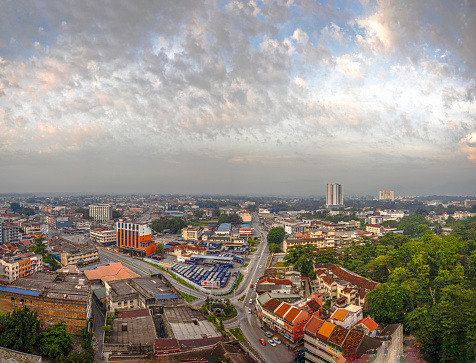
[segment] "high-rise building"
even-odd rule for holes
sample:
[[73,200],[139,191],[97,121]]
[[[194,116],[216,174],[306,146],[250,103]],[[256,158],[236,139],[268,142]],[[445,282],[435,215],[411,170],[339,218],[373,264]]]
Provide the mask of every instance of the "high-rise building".
[[116,246],[125,251],[133,253],[137,255],[149,255],[155,252],[156,248],[156,244],[152,240],[152,232],[146,223],[137,223],[125,220],[126,219],[121,219],[116,224],[117,239]]
[[384,191],[379,191],[379,200],[390,200],[394,201],[394,191],[389,190],[389,191],[382,190]]
[[95,204],[89,206],[89,214],[94,220],[99,221],[108,221],[112,219],[112,209],[111,205],[105,204]]
[[338,207],[342,207],[344,206],[343,197],[343,186],[342,184],[338,184],[332,183],[334,184],[327,184],[326,197],[326,208]]
[[4,221],[1,225],[1,236],[0,240],[5,244],[16,243],[14,242],[19,242],[20,236],[18,224]]

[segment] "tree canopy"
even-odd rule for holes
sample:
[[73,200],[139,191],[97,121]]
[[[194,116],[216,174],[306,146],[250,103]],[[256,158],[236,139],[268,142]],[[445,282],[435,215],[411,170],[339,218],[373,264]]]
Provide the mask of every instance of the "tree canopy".
[[230,223],[233,225],[238,225],[243,223],[242,219],[239,215],[235,214],[231,214],[229,215],[225,214],[221,214],[218,219],[218,222],[219,224],[224,223]]
[[174,234],[178,232],[183,228],[186,226],[186,222],[180,218],[176,217],[177,218],[167,218],[161,217],[161,218],[154,220],[151,224],[153,230],[157,232],[161,232],[165,229],[169,229]]
[[65,323],[61,321],[44,330],[40,335],[40,342],[39,349],[41,353],[47,356],[52,358],[56,358],[62,356],[66,356],[72,349],[72,335],[66,331]]
[[271,244],[276,244],[280,245],[283,241],[285,236],[285,232],[283,227],[275,227],[270,229],[267,236],[267,242]]
[[41,332],[41,323],[38,319],[38,314],[26,307],[13,310],[12,312],[5,315],[0,315],[0,342],[1,346],[10,349],[28,353],[32,353],[34,348],[38,343],[38,338]]

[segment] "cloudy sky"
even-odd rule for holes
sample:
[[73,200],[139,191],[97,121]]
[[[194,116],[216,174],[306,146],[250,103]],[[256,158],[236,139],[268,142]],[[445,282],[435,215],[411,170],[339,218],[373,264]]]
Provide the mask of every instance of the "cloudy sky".
[[314,196],[325,194],[325,183],[343,183],[345,194],[376,195],[381,189],[393,189],[397,195],[429,194],[476,195],[476,1],[363,0],[351,1],[278,0],[224,1],[175,0],[171,1],[25,0],[0,0],[0,192],[117,192],[271,194]]

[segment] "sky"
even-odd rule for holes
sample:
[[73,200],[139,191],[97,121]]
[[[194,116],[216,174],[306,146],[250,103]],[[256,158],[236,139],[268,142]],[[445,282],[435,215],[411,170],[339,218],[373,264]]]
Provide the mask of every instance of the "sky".
[[476,2],[471,0],[341,1],[287,0],[215,1],[183,0],[163,1],[97,0],[0,0],[0,193],[17,192],[151,193],[323,196],[327,183],[342,183],[347,195],[377,195],[379,190],[394,190],[396,195],[476,195]]

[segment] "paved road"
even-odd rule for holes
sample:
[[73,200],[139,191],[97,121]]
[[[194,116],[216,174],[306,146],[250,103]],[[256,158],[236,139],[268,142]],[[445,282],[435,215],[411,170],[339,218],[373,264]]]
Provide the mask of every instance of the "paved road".
[[[101,259],[106,258],[111,261],[116,262],[120,262],[122,263],[140,276],[147,276],[158,272],[163,274],[171,284],[173,286],[178,290],[203,300],[208,296],[205,293],[194,290],[181,284],[159,269],[152,266],[140,260],[106,250],[100,249],[99,254]],[[197,304],[196,302],[193,303]]]
[[[264,338],[267,342],[268,340],[264,334],[265,330],[261,329],[259,320],[254,312],[255,309],[254,304],[249,304],[250,299],[255,299],[256,294],[254,290],[250,288],[251,284],[255,285],[258,278],[262,276],[269,254],[268,246],[266,238],[267,234],[260,225],[256,217],[253,224],[256,234],[261,236],[261,242],[252,257],[247,269],[242,271],[245,277],[236,294],[236,298],[231,299],[237,309],[238,314],[236,318],[229,321],[224,325],[230,328],[239,326],[248,342],[255,350],[259,352],[266,361],[270,363],[278,362],[283,363],[292,362],[295,357],[294,353],[290,352],[284,343],[275,347],[269,345],[263,346],[259,343],[259,338]],[[246,294],[243,301],[237,301],[244,293]],[[248,313],[248,308],[252,308],[253,314]],[[259,265],[262,265],[262,269],[259,269]]]
[[[285,344],[277,345],[275,348],[269,345],[263,346],[259,343],[259,338],[266,338],[255,313],[249,314],[248,309],[253,306],[254,312],[254,303],[250,305],[249,300],[254,299],[256,294],[254,290],[249,288],[251,284],[256,284],[257,279],[262,276],[269,255],[268,246],[266,240],[266,233],[255,217],[253,224],[256,234],[261,236],[261,242],[253,255],[249,264],[242,272],[244,276],[243,280],[235,294],[224,297],[230,299],[237,309],[238,315],[224,324],[229,328],[240,327],[245,337],[251,346],[262,355],[265,360],[270,363],[278,362],[283,363],[292,362],[295,356],[293,353],[288,350]],[[101,259],[106,259],[112,262],[121,262],[140,276],[145,276],[162,271],[137,259],[101,249],[99,251]],[[199,298],[199,300],[195,300],[192,304],[199,305],[203,304],[207,294],[195,290],[191,290],[173,279],[166,274],[164,274],[175,288],[181,291]],[[245,298],[242,302],[237,300],[245,293]],[[262,270],[258,267],[262,264]]]
[[102,355],[103,337],[104,333],[101,327],[105,325],[105,312],[99,309],[93,297],[92,299],[92,310],[94,318],[93,323],[93,333],[96,339],[95,340],[96,343],[95,348],[96,349],[95,354],[95,361],[102,361]]

